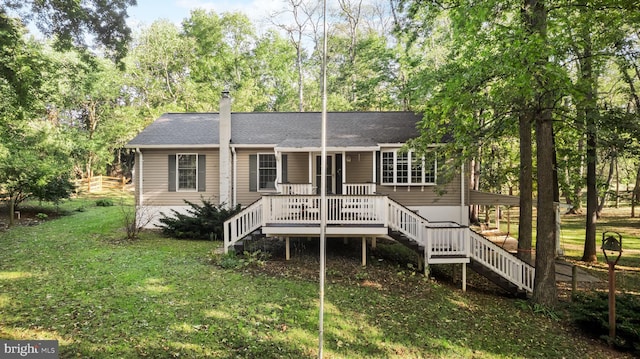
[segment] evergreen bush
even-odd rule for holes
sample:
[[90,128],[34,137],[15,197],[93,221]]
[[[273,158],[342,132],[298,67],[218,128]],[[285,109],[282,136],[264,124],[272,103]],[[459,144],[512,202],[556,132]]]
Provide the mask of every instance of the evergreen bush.
[[107,207],[113,206],[114,204],[112,200],[110,199],[99,199],[95,201],[96,205],[96,206]]
[[573,296],[573,302],[571,308],[573,322],[584,331],[591,335],[605,339],[609,341],[613,340],[614,345],[622,350],[632,352],[635,356],[640,356],[640,297],[637,295],[626,293],[616,295],[616,338],[608,338],[609,332],[609,324],[608,317],[609,313],[607,292],[596,292],[594,293],[582,293]]
[[224,235],[223,227],[224,221],[230,218],[241,210],[240,204],[234,208],[227,208],[225,204],[216,205],[202,197],[202,206],[186,200],[183,201],[190,207],[185,214],[172,210],[170,217],[162,212],[159,220],[162,224],[156,226],[162,229],[163,233],[169,236],[181,239],[199,239],[222,240]]

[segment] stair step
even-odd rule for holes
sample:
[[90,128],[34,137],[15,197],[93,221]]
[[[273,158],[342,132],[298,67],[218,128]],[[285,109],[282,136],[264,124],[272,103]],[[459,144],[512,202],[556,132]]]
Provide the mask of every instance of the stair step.
[[428,259],[428,263],[431,264],[449,264],[466,263],[470,263],[470,258],[465,256],[459,255],[453,255],[449,256],[443,255],[436,255],[438,256],[433,256]]
[[472,260],[470,263],[470,267],[479,274],[483,276],[504,290],[517,296],[526,296],[526,291],[522,289],[480,263]]

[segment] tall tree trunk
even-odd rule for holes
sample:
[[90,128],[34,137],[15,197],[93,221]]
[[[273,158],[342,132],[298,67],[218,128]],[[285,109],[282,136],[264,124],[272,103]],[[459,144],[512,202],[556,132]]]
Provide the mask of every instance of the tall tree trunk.
[[525,29],[534,40],[538,38],[542,40],[542,47],[538,58],[529,70],[537,85],[535,90],[536,96],[531,103],[536,105],[532,108],[536,125],[537,169],[537,186],[538,202],[536,235],[536,257],[535,262],[536,270],[532,300],[536,303],[548,306],[554,306],[557,302],[557,293],[555,271],[555,215],[553,199],[554,199],[553,136],[552,108],[553,100],[549,91],[544,87],[550,83],[545,69],[548,63],[547,16],[547,11],[544,0],[524,0],[523,15]]
[[615,197],[615,208],[619,208],[620,204],[620,182],[619,167],[619,163],[617,157],[615,159],[615,176],[616,180]]
[[[578,181],[578,182],[574,184],[574,190],[573,192],[574,196],[572,204],[574,213],[581,213],[582,209],[582,202],[583,186],[582,181]],[[579,178],[584,178],[585,166],[584,167],[585,161],[585,143],[584,138],[581,137],[578,142],[577,154],[579,152],[580,160],[578,172],[579,174]]]
[[596,230],[598,197],[597,199],[596,164],[596,135],[595,130],[589,130],[589,127],[595,127],[592,125],[587,125],[587,203],[585,231],[585,238],[582,261],[589,262],[597,262],[596,249]]
[[640,165],[638,165],[638,171],[637,169],[636,179],[634,187],[632,194],[632,198],[631,217],[634,218],[635,216],[635,206],[637,205],[638,201],[640,198]]
[[555,306],[557,299],[557,294],[555,268],[555,222],[553,172],[553,126],[550,110],[546,109],[539,113],[536,122],[536,131],[538,187],[538,203],[536,236],[536,259],[535,263],[536,271],[532,301],[537,303],[550,306]]
[[[479,190],[480,176],[480,162],[479,157],[472,160],[471,167],[470,179],[471,185],[471,189],[477,191]],[[479,213],[480,209],[478,205],[472,205],[470,211],[470,223],[475,224],[480,224]]]
[[586,133],[587,189],[587,208],[585,230],[585,240],[582,260],[586,262],[597,262],[596,249],[596,225],[598,216],[597,179],[596,167],[597,161],[597,140],[595,83],[593,67],[593,63],[590,34],[589,29],[583,30],[582,40],[584,43],[584,49],[579,61],[580,65],[580,87],[583,92],[584,99],[578,102],[579,107],[578,111],[584,115],[584,120]]
[[597,215],[599,219],[602,213],[602,212],[607,200],[610,186],[614,176],[615,168],[616,155],[614,154],[611,159],[609,166],[609,171],[606,182],[604,186],[603,185],[604,189],[601,194],[599,203],[597,209]]
[[519,119],[520,155],[520,162],[519,181],[520,185],[519,206],[518,241],[518,257],[528,263],[532,263],[532,229],[533,205],[532,194],[533,190],[532,159],[532,138],[531,117],[529,112],[521,114]]

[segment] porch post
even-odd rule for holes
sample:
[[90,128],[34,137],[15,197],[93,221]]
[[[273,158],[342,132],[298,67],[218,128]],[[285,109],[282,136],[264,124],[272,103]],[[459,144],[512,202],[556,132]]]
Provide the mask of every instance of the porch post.
[[366,255],[367,257],[366,242],[366,237],[362,237],[362,265],[363,267],[366,266],[366,262],[367,260]]
[[285,257],[286,261],[289,261],[290,259],[290,239],[287,235],[287,237],[285,237]]
[[466,292],[466,281],[467,269],[466,263],[462,263],[462,291],[465,292]]
[[424,250],[423,260],[424,266],[423,264],[424,275],[428,280],[429,276],[429,265],[427,259],[427,248],[425,245]]
[[[316,194],[315,193],[320,193],[319,191],[315,192],[313,192],[313,185],[314,179],[313,174],[314,162],[313,153],[309,151],[308,156],[308,164],[309,162],[308,171],[308,175],[309,183],[311,183],[312,189],[312,193]],[[317,188],[319,188],[320,184],[316,184]]]
[[377,246],[377,237],[373,236],[375,237],[372,237],[371,246],[373,250],[375,250]]
[[[345,190],[344,189],[346,181],[346,169],[347,171],[346,158],[347,158],[346,151],[342,151],[342,159],[341,163],[342,167],[341,172],[341,180],[340,182],[342,187],[340,193],[345,194]],[[336,187],[336,194],[338,190]]]
[[276,164],[276,176],[274,185],[277,192],[282,192],[280,184],[282,181],[282,174],[281,176],[282,170],[282,163],[281,152],[277,150],[274,150],[275,154]]

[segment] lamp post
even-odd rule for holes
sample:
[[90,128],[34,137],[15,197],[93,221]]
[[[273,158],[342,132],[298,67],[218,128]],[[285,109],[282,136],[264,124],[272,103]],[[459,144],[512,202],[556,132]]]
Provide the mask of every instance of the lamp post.
[[609,271],[609,327],[609,339],[611,344],[615,339],[615,331],[616,327],[615,320],[615,266],[620,258],[622,253],[622,236],[618,232],[607,231],[602,234],[602,248],[606,262],[608,263]]

